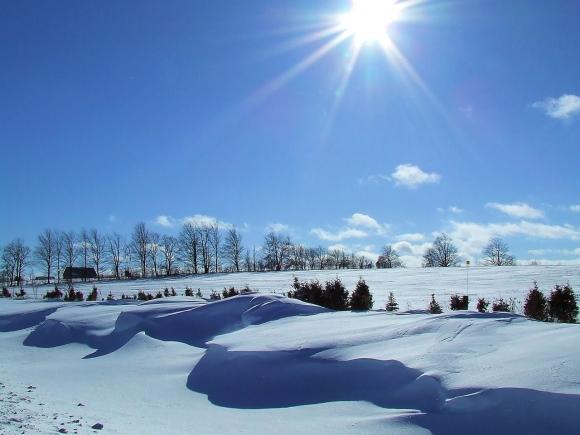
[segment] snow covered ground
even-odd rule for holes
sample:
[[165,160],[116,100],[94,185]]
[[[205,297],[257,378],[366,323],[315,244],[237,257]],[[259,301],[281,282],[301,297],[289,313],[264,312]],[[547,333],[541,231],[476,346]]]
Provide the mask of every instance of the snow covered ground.
[[[123,301],[70,303],[27,300],[0,300],[0,434],[8,433],[215,434],[353,434],[398,433],[471,434],[504,433],[549,434],[580,433],[580,325],[548,324],[531,321],[515,314],[459,312],[436,315],[373,311],[365,313],[333,312],[278,295],[250,294],[212,303],[182,296],[140,303]],[[428,272],[406,270],[408,276],[379,271],[339,273],[350,288],[362,272],[377,296],[391,289],[402,299],[422,298],[414,308],[423,308],[425,288],[449,288],[460,283],[462,270]],[[579,272],[573,268],[507,268],[486,273],[475,270],[473,288],[487,296],[509,296],[509,289],[522,292],[535,278],[546,288],[565,280],[580,289]],[[186,284],[206,290],[231,285],[288,290],[293,273],[276,274],[240,274],[188,280]],[[316,275],[323,280],[337,273],[298,275],[302,278]],[[157,290],[160,281],[137,281]],[[98,422],[103,429],[91,429]]]
[[[407,310],[425,308],[429,302],[431,293],[435,293],[442,306],[447,307],[450,295],[466,292],[469,281],[470,308],[474,310],[478,297],[484,297],[489,299],[513,297],[523,301],[530,287],[537,281],[541,289],[547,292],[556,284],[570,283],[573,288],[580,290],[580,266],[520,266],[516,267],[471,267],[469,271],[465,268],[417,268],[382,270],[351,270],[295,271],[259,273],[238,273],[124,281],[103,281],[96,284],[103,298],[110,292],[118,298],[123,294],[130,295],[142,290],[154,293],[173,287],[179,294],[183,294],[186,286],[201,290],[203,296],[207,298],[213,289],[220,292],[226,287],[234,286],[239,289],[247,285],[254,291],[268,293],[285,294],[291,287],[294,276],[302,280],[318,279],[322,282],[339,277],[351,292],[354,288],[359,277],[363,277],[369,285],[375,301],[375,308],[384,308],[388,292],[393,291],[401,308]],[[88,294],[94,283],[75,283],[75,288]],[[35,289],[39,298],[53,287],[44,285]],[[34,295],[33,289],[27,286],[28,295]]]

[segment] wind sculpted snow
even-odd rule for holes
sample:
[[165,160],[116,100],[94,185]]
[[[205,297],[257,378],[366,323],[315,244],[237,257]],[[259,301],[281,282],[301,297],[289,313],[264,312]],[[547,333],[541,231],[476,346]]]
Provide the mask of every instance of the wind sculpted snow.
[[[210,303],[200,299],[179,297],[144,302],[55,303],[27,301],[0,301],[2,360],[0,378],[14,391],[20,378],[38,388],[34,394],[48,393],[42,405],[61,409],[82,402],[88,411],[72,411],[103,422],[111,433],[271,433],[272,429],[284,433],[421,433],[450,434],[520,433],[535,434],[576,433],[580,423],[576,410],[580,408],[580,326],[534,322],[516,314],[463,312],[432,315],[423,313],[335,312],[277,295],[248,294]],[[31,416],[35,403],[27,403],[29,427],[40,428]],[[13,427],[13,423],[0,421],[0,430]],[[39,415],[50,415],[45,408]]]

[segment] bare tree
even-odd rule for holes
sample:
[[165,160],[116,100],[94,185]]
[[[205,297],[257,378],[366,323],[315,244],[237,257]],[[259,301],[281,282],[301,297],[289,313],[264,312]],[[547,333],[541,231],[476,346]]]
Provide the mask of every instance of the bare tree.
[[146,277],[147,267],[148,247],[150,240],[150,233],[146,227],[145,223],[141,222],[136,225],[133,232],[132,237],[132,242],[131,247],[133,251],[138,257],[140,266],[141,272],[142,277]]
[[101,279],[101,267],[103,260],[105,249],[106,244],[106,240],[96,229],[92,229],[89,234],[89,240],[91,256],[96,269],[97,279]]
[[497,266],[511,266],[515,265],[515,259],[509,252],[509,247],[502,239],[498,238],[492,238],[484,248],[482,254],[484,258],[484,262],[486,265]]
[[249,248],[245,250],[244,265],[244,270],[248,272],[250,272],[252,269],[252,260]]
[[423,267],[450,267],[457,266],[460,261],[457,248],[453,243],[451,239],[447,234],[443,233],[435,239],[432,246],[428,248],[423,256]]
[[48,284],[50,284],[51,275],[53,263],[55,259],[56,241],[55,233],[49,229],[45,229],[38,237],[38,244],[34,251],[34,255],[36,259],[41,265],[45,271]]
[[30,252],[30,248],[24,245],[23,241],[20,239],[15,239],[6,246],[4,248],[2,254],[2,259],[10,284],[22,284],[24,270],[28,263]]
[[200,234],[197,226],[187,221],[183,226],[180,236],[179,241],[183,259],[193,273],[198,275],[198,254]]
[[333,249],[328,252],[329,258],[329,259],[336,269],[339,269],[343,263],[343,261],[341,261],[345,254],[344,253],[341,249]]
[[56,264],[57,272],[57,283],[61,284],[60,283],[61,273],[61,266],[64,254],[64,247],[65,247],[63,234],[60,232],[55,232],[55,250],[54,248]]
[[153,270],[154,275],[157,277],[159,276],[158,269],[159,252],[160,248],[160,243],[161,237],[159,233],[155,232],[151,232],[149,239],[149,254],[151,259],[151,263]]
[[217,222],[209,226],[209,240],[213,253],[212,253],[214,261],[214,270],[217,274],[220,270],[220,259],[221,245],[222,235],[218,224]]
[[173,269],[177,254],[178,241],[175,237],[164,235],[161,240],[161,251],[164,259],[166,275],[168,276],[172,274]]
[[[73,268],[78,256],[78,251],[76,248],[76,236],[74,232],[66,232],[62,234],[64,249],[64,253],[65,263],[69,269]],[[72,269],[71,271],[71,276],[69,279],[69,285],[72,281]]]
[[88,266],[88,259],[90,247],[90,242],[89,233],[84,229],[82,229],[79,238],[81,257],[83,261],[83,266],[85,270],[82,275],[82,280],[86,282],[86,269]]
[[279,271],[285,268],[289,256],[291,244],[289,237],[278,234],[279,233],[271,232],[265,236],[264,247],[264,258],[267,269]]
[[404,267],[404,265],[396,249],[395,249],[390,245],[386,245],[383,250],[376,263],[377,269],[388,268],[397,268]]
[[199,246],[200,246],[203,269],[205,274],[209,273],[211,268],[212,262],[212,250],[211,246],[210,241],[211,232],[210,225],[204,224],[199,229],[200,239],[199,237],[200,242]]
[[121,279],[120,271],[120,267],[122,259],[123,253],[125,250],[125,244],[121,235],[115,233],[107,238],[107,245],[109,260],[117,280]]
[[230,264],[236,272],[240,272],[240,268],[242,259],[243,252],[242,237],[240,233],[234,227],[228,230],[226,235],[223,249],[224,255]]

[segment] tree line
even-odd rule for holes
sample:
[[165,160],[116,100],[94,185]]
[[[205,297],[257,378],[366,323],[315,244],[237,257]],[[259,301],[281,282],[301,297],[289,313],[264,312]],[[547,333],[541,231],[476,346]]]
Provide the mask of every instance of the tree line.
[[[386,245],[375,262],[365,256],[347,252],[341,249],[329,249],[322,247],[309,247],[291,241],[289,236],[274,232],[267,233],[261,246],[244,247],[242,234],[234,227],[222,227],[217,223],[201,224],[188,222],[183,225],[178,236],[163,235],[148,228],[144,222],[136,224],[128,238],[117,233],[105,234],[95,229],[76,232],[45,229],[37,238],[36,244],[32,249],[20,239],[15,239],[1,249],[0,272],[2,282],[17,286],[25,280],[27,268],[34,266],[45,275],[36,278],[49,283],[62,281],[65,268],[94,268],[98,279],[105,278],[120,279],[124,278],[169,276],[181,274],[205,274],[222,272],[345,269],[394,268],[406,267],[400,254],[392,245]],[[423,267],[447,267],[458,266],[461,262],[457,247],[448,235],[442,233],[426,250],[423,256]],[[484,264],[499,266],[514,265],[516,260],[509,252],[508,244],[494,237],[483,250]]]

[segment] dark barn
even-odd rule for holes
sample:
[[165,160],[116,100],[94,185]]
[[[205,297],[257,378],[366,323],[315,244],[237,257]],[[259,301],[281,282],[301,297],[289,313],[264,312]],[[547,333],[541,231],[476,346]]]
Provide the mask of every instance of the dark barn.
[[63,274],[63,279],[67,280],[76,279],[97,279],[97,275],[95,269],[87,267],[88,268],[80,267],[66,267]]

